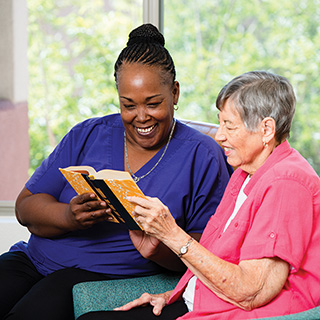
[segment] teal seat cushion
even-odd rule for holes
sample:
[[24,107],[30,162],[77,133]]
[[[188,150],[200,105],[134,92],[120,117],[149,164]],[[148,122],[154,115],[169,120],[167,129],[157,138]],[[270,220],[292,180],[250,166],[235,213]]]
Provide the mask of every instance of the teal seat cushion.
[[[170,274],[160,274],[151,276],[135,278],[103,281],[84,282],[78,284],[73,287],[73,296],[75,319],[86,313],[93,311],[112,310],[116,307],[120,306],[137,298],[145,292],[154,293],[160,293],[171,290],[175,287],[181,276],[181,274],[168,273]],[[289,315],[263,318],[265,320],[320,320],[320,306],[303,312]]]
[[260,320],[284,320],[320,320],[320,306],[319,306],[303,312],[302,312],[289,315],[274,317],[260,318]]
[[160,274],[151,276],[135,278],[103,281],[84,282],[78,284],[73,287],[73,298],[75,318],[76,319],[86,312],[94,311],[111,310],[135,299],[145,292],[156,294],[171,290],[175,287],[181,277],[181,274],[171,273],[166,274]]

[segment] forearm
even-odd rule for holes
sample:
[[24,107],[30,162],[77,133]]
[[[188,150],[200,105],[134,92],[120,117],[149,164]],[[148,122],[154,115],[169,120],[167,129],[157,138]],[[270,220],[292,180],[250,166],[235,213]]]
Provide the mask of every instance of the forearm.
[[[137,231],[129,231],[131,239],[136,248],[144,258],[148,259],[160,265],[165,268],[173,271],[182,272],[186,271],[186,266],[176,254],[164,244],[155,238],[147,235],[145,232]],[[191,236],[198,240],[200,239],[201,235],[200,233],[192,233]]]
[[[222,299],[231,303],[243,309],[248,310],[264,305],[277,295],[281,290],[287,279],[289,270],[289,264],[281,259],[276,258],[271,258],[255,259],[242,261],[237,265],[221,259],[202,246],[196,241],[192,241],[186,253],[180,258],[199,280],[214,293]],[[137,217],[137,221],[141,223],[145,231],[145,233],[156,238],[162,242],[176,254],[179,254],[180,248],[188,242],[191,237],[186,232],[177,225],[168,208],[155,198],[144,199],[133,197],[129,199],[137,205],[134,212]]]
[[67,212],[68,208],[68,204],[58,202],[55,198],[47,194],[33,194],[26,189],[24,189],[19,196],[16,202],[16,217],[21,224],[27,227],[30,232],[41,237],[53,237],[61,235],[73,230],[74,227],[68,217]]
[[[237,265],[221,259],[210,252],[194,240],[187,253],[180,258],[200,281],[219,297],[224,300],[246,310],[250,310],[266,304],[280,292],[287,278],[289,267],[287,263],[277,258],[270,259],[250,260],[241,262]],[[171,239],[164,241],[174,252],[178,253],[181,246],[187,242],[190,237],[185,233],[180,231],[179,233],[175,232],[175,240]]]
[[[176,271],[180,271],[184,272],[186,269],[186,264],[179,258],[175,252],[174,252],[161,242],[160,241],[158,253],[153,256],[153,258],[151,255],[150,260],[151,260],[166,268],[170,270]],[[199,241],[201,237],[201,233],[189,233],[189,238],[190,236]]]
[[188,256],[182,256],[182,260],[198,279],[220,298],[237,306],[244,309],[251,309],[253,306],[253,302],[257,293],[262,289],[257,286],[257,283],[252,282],[250,277],[246,277],[239,266],[225,261],[214,255],[196,242],[195,242],[189,247]]

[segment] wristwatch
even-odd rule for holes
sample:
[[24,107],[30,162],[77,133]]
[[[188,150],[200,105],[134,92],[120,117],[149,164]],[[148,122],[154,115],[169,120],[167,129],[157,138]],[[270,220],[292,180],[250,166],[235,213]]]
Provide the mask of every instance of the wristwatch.
[[188,248],[193,240],[193,239],[191,236],[187,243],[180,248],[178,256],[180,259],[180,257],[188,252]]

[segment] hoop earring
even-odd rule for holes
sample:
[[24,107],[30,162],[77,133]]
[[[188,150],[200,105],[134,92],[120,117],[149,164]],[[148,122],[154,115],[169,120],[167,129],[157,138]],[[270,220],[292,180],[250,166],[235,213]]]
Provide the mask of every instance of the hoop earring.
[[179,108],[179,106],[177,104],[175,107],[174,105],[174,109],[176,112]]

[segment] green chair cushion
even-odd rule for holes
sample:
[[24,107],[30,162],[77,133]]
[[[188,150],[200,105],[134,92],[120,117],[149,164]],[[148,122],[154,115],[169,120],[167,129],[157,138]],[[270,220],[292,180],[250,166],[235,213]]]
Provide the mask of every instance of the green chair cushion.
[[[93,311],[113,310],[116,307],[120,306],[137,298],[145,292],[153,293],[156,294],[171,290],[175,287],[181,276],[180,274],[171,273],[167,274],[160,274],[152,276],[135,278],[103,281],[84,282],[78,284],[73,287],[73,295],[75,319],[86,313]],[[320,320],[320,306],[303,312],[289,315],[263,318],[258,319],[261,320]]]
[[271,317],[263,318],[258,319],[260,320],[304,320],[319,320],[320,318],[320,306],[313,308],[305,311],[303,312],[293,314],[282,316]]
[[120,306],[137,298],[145,292],[156,294],[159,293],[174,289],[182,274],[170,273],[167,274],[160,274],[151,276],[135,278],[113,280],[86,282],[76,284],[73,288],[73,298],[75,318],[76,319],[85,313],[92,311],[112,310],[116,307]]

